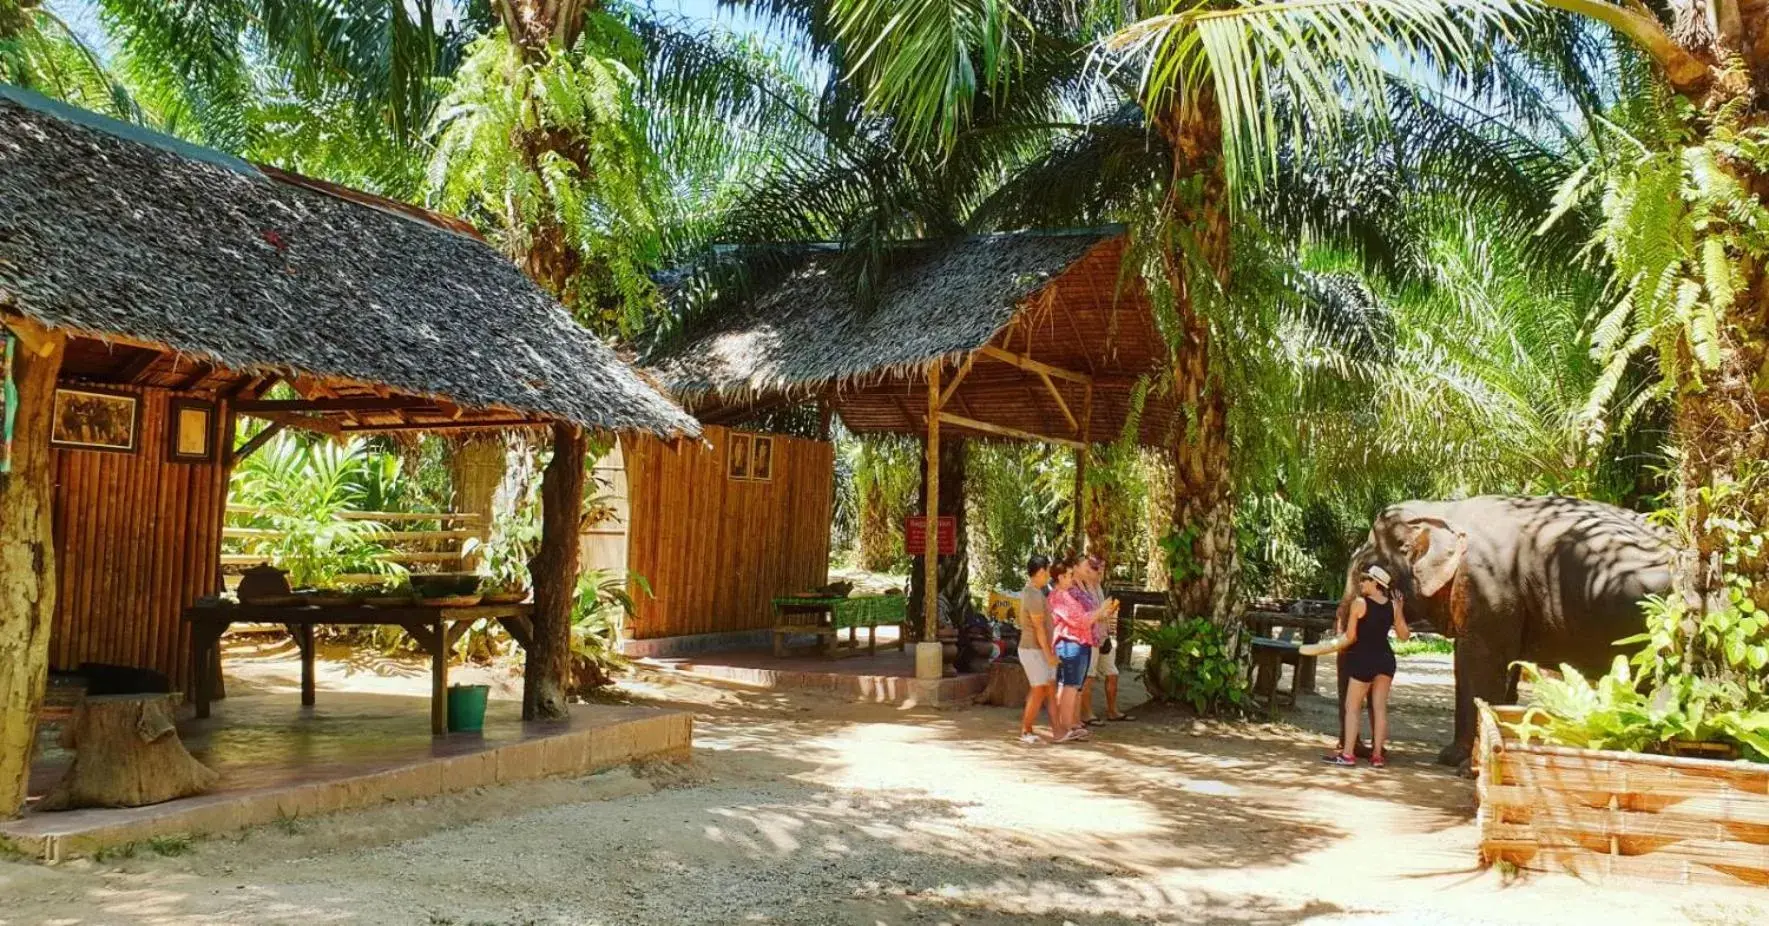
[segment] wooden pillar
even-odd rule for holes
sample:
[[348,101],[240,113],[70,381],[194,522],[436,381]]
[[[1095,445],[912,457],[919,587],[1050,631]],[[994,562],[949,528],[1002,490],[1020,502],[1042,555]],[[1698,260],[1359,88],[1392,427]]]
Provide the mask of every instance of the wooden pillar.
[[553,455],[544,472],[542,482],[542,534],[538,550],[530,563],[534,592],[532,640],[526,651],[523,708],[524,720],[563,720],[569,718],[568,697],[571,671],[570,621],[578,572],[580,541],[579,526],[583,502],[587,440],[583,430],[573,424],[557,423],[553,426]]
[[0,331],[13,334],[12,381],[15,386],[10,474],[0,476],[0,820],[16,815],[23,806],[38,717],[46,686],[50,636],[57,591],[53,522],[54,483],[49,440],[54,391],[66,343],[65,335],[23,319],[8,317]]
[[819,435],[821,440],[826,441],[832,440],[833,411],[833,403],[827,398],[821,398],[818,403],[819,413]]
[[923,558],[923,642],[937,640],[939,583],[938,570],[938,546],[940,433],[939,428],[940,394],[940,363],[929,365],[928,380],[928,428],[926,444],[926,491],[925,514],[927,518],[927,535]]
[[1078,554],[1085,550],[1088,533],[1088,516],[1089,503],[1086,479],[1090,455],[1090,440],[1093,405],[1093,385],[1089,382],[1085,384],[1081,415],[1077,422],[1076,438],[1080,443],[1074,450],[1074,483],[1072,509],[1072,546]]

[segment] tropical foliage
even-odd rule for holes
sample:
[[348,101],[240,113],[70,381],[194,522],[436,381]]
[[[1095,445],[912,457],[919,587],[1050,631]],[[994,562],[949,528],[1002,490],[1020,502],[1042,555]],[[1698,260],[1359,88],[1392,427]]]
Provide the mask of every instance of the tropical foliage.
[[249,509],[241,526],[250,532],[241,545],[243,552],[264,556],[271,564],[286,571],[292,587],[330,587],[343,575],[390,574],[396,570],[380,558],[390,551],[377,539],[386,528],[376,521],[344,518],[346,514],[364,510],[363,503],[377,474],[377,460],[360,442],[340,443],[283,439],[274,441],[245,460],[234,473],[230,487],[230,503]]
[[1243,665],[1227,632],[1207,619],[1192,618],[1165,622],[1156,627],[1139,628],[1137,640],[1150,648],[1142,677],[1151,693],[1160,698],[1190,705],[1200,713],[1211,713],[1228,708],[1238,708],[1247,702],[1247,680]]

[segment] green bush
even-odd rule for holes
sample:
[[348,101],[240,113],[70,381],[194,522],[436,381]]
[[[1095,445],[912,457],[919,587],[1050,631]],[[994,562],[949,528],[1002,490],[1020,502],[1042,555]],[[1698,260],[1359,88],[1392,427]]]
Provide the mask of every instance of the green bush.
[[1246,703],[1247,684],[1245,675],[1227,633],[1222,629],[1204,618],[1191,618],[1138,629],[1137,640],[1151,648],[1142,676],[1148,691],[1158,699],[1188,703],[1200,713],[1214,713],[1226,705],[1241,707]]

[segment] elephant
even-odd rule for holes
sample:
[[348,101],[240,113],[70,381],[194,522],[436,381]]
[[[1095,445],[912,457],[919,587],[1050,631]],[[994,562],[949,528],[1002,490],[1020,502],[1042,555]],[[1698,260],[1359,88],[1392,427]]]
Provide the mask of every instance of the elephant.
[[1338,613],[1342,624],[1357,593],[1357,578],[1370,564],[1380,564],[1392,573],[1394,587],[1402,593],[1408,621],[1423,619],[1454,640],[1455,738],[1437,757],[1442,764],[1466,766],[1478,726],[1473,702],[1510,703],[1516,699],[1515,661],[1526,660],[1550,667],[1565,663],[1585,672],[1602,673],[1621,650],[1614,642],[1643,630],[1642,599],[1667,593],[1673,580],[1670,537],[1637,513],[1603,503],[1567,497],[1480,496],[1458,501],[1408,501],[1386,508],[1375,520],[1369,537],[1353,556]]

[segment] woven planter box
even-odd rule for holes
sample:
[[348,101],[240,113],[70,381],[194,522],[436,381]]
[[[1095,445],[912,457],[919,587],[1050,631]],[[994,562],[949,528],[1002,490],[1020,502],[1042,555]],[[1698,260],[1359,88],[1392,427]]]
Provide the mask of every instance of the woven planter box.
[[1480,850],[1486,863],[1505,862],[1530,870],[1570,872],[1581,877],[1735,885],[1769,885],[1769,765],[1523,744],[1499,721],[1516,722],[1524,712],[1518,707],[1493,707],[1477,702],[1481,730],[1477,749]]

